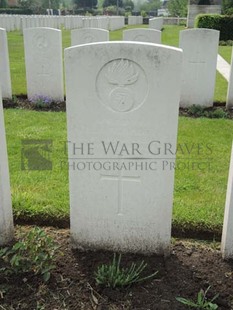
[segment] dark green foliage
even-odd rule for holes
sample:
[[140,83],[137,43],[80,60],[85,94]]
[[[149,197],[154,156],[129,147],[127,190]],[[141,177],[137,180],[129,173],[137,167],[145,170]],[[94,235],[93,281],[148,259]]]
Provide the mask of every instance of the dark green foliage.
[[118,3],[118,7],[123,7],[123,1],[121,0],[104,0],[103,5],[104,9],[106,7],[113,6],[117,6],[117,2]]
[[219,46],[233,46],[233,40],[228,40],[226,41],[219,41]]
[[96,7],[97,4],[97,0],[73,0],[74,5],[75,3],[76,8],[92,8]]
[[134,2],[131,0],[123,0],[123,7],[124,7],[126,11],[132,11],[134,8]]
[[227,40],[232,40],[233,38],[233,16],[214,14],[201,14],[199,15],[198,15],[195,21],[195,27],[200,28],[205,28],[219,30],[220,32],[220,40],[226,41]]
[[5,0],[0,0],[0,8],[6,8],[7,6],[7,1]]
[[209,0],[199,0],[198,5],[211,5],[211,4]]
[[187,15],[187,10],[188,0],[171,0],[169,1],[168,2],[168,9],[171,15],[173,16],[186,17]]
[[229,116],[227,112],[221,108],[213,109],[215,110],[210,110],[207,108],[203,107],[199,105],[191,105],[193,106],[189,107],[187,111],[190,116],[196,117],[200,117],[217,118],[228,118],[228,116]]
[[44,282],[48,281],[50,277],[50,272],[54,267],[53,262],[55,251],[57,247],[55,243],[43,230],[38,227],[35,227],[30,231],[23,236],[20,240],[11,247],[7,247],[0,250],[0,257],[3,261],[5,266],[0,271],[5,274],[14,274],[33,273],[36,275],[42,275]]
[[222,13],[227,15],[231,15],[230,12],[231,10],[232,12],[233,4],[233,0],[222,0]]
[[120,267],[121,259],[121,253],[117,259],[116,254],[114,254],[114,257],[112,263],[108,264],[104,264],[99,267],[98,268],[96,273],[95,271],[95,279],[97,284],[100,285],[113,288],[120,287],[129,286],[134,283],[143,281],[153,277],[158,273],[158,271],[148,276],[142,277],[140,276],[142,272],[143,272],[147,265],[143,260],[138,266],[134,263],[131,264],[130,268],[124,268]]
[[32,10],[24,8],[0,8],[0,14],[10,14],[25,15],[31,15],[33,13]]

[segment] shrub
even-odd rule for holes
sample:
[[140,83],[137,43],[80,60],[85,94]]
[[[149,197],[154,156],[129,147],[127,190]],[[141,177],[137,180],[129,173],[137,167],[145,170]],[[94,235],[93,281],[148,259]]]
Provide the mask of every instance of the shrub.
[[0,8],[0,14],[10,14],[25,15],[31,15],[33,13],[31,9],[25,8]]
[[232,40],[233,38],[233,16],[222,15],[216,14],[201,14],[196,17],[195,22],[195,27],[200,28],[205,28],[219,30],[220,32],[220,40],[225,40],[223,41]]
[[27,233],[16,243],[11,247],[7,247],[0,250],[0,258],[4,261],[5,267],[0,269],[0,271],[6,274],[12,274],[33,273],[36,275],[40,274],[45,282],[49,280],[50,276],[50,271],[54,268],[53,261],[55,253],[57,246],[53,240],[43,230],[38,227],[34,227],[32,230]]

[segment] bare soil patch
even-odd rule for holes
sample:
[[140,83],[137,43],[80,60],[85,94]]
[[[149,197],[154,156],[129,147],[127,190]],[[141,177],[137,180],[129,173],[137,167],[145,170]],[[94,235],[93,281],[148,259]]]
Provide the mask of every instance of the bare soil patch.
[[[222,261],[218,243],[209,244],[205,242],[178,240],[174,241],[171,248],[171,255],[168,259],[154,255],[148,256],[133,254],[122,254],[122,264],[125,268],[133,262],[140,263],[143,259],[148,265],[144,274],[147,275],[159,271],[158,275],[151,280],[135,284],[128,288],[115,290],[98,286],[95,284],[94,272],[100,264],[111,262],[114,253],[103,251],[82,252],[77,250],[72,250],[70,245],[69,230],[46,227],[45,231],[58,242],[60,249],[56,258],[56,268],[52,272],[51,280],[46,284],[38,277],[27,274],[20,276],[0,276],[0,309],[10,310],[14,309],[61,310],[71,309],[76,310],[83,309],[106,310],[128,309],[137,310],[166,310],[189,309],[174,299],[179,296],[195,300],[200,289],[205,289],[210,285],[212,286],[207,296],[211,299],[216,293],[220,294],[216,302],[220,309],[233,310],[233,261]],[[16,232],[28,230],[31,226],[18,226]]]

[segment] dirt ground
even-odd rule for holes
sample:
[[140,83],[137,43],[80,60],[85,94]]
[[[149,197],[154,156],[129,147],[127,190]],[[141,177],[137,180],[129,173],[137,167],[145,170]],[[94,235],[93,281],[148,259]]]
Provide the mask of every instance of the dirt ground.
[[[145,275],[151,274],[158,270],[158,275],[154,278],[123,289],[111,289],[98,286],[95,282],[94,273],[99,265],[113,261],[113,253],[104,251],[88,252],[83,252],[71,249],[70,243],[69,230],[46,227],[46,232],[53,237],[60,247],[56,258],[56,266],[48,283],[44,284],[40,277],[27,274],[20,276],[5,276],[1,274],[0,281],[0,309],[7,310],[19,309],[38,310],[64,310],[68,309],[77,310],[115,310],[119,309],[148,310],[178,310],[189,309],[174,299],[179,296],[190,299],[196,300],[197,294],[200,290],[211,286],[207,296],[209,300],[219,292],[219,296],[216,301],[220,309],[233,309],[233,261],[223,261],[219,249],[219,243],[211,243],[197,241],[173,240],[171,248],[171,254],[169,258],[154,256],[145,256],[133,254],[122,254],[122,266],[127,267],[133,262],[139,263],[143,260],[148,264],[145,270]],[[29,230],[30,226],[17,226],[16,232]]]

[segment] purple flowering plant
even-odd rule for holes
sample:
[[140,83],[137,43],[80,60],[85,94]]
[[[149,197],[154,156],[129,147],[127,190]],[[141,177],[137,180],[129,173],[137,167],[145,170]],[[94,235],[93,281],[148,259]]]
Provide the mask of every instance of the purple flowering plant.
[[35,96],[30,99],[30,102],[34,105],[39,108],[48,106],[53,102],[52,98],[51,98],[47,96],[39,95],[37,95]]

